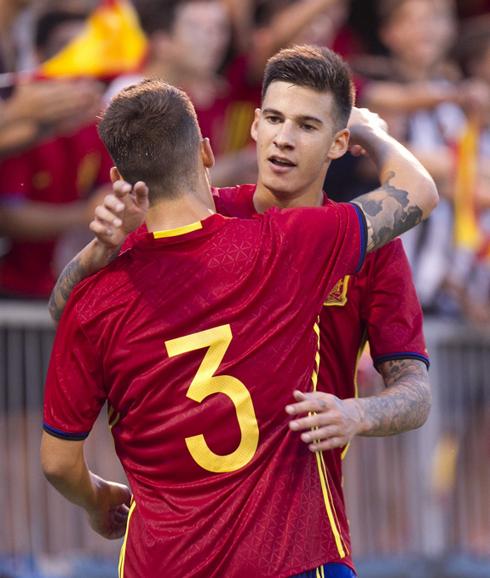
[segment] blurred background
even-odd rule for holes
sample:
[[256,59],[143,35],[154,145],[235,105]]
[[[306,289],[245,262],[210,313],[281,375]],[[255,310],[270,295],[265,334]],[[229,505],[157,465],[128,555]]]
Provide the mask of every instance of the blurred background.
[[[145,77],[160,77],[188,91],[195,105],[204,135],[210,137],[217,157],[212,183],[220,187],[256,180],[255,153],[248,134],[254,110],[259,103],[261,77],[266,59],[281,48],[294,43],[314,43],[332,47],[348,60],[355,74],[358,105],[371,108],[387,119],[391,132],[420,158],[438,184],[442,202],[428,221],[403,238],[412,268],[417,291],[425,312],[434,400],[431,416],[422,430],[384,439],[355,439],[345,461],[345,486],[355,557],[362,578],[490,578],[490,1],[484,0],[132,0],[0,0],[0,512],[0,578],[115,578],[119,542],[106,542],[91,531],[80,512],[49,488],[41,473],[38,456],[43,382],[54,332],[45,304],[60,270],[90,237],[87,226],[108,185],[110,161],[96,134],[96,117],[114,92]],[[376,186],[375,173],[368,160],[345,156],[330,168],[324,189],[336,200],[347,200]],[[88,444],[88,465],[105,477],[122,480],[105,417],[101,417]],[[382,387],[367,354],[360,364],[358,380],[361,396]]]

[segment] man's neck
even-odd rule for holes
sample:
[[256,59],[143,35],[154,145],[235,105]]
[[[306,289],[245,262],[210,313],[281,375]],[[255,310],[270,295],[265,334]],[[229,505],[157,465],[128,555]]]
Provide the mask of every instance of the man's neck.
[[197,195],[191,191],[174,198],[167,199],[163,199],[151,206],[147,214],[146,221],[147,227],[149,231],[159,231],[175,229],[203,220],[213,215],[216,211],[211,194],[209,192],[209,201],[206,196]]
[[306,207],[323,206],[324,194],[322,188],[306,192],[294,193],[285,195],[279,192],[271,190],[262,185],[259,180],[256,190],[254,194],[253,201],[255,209],[258,213],[262,213],[271,208],[276,207],[281,209],[301,207]]

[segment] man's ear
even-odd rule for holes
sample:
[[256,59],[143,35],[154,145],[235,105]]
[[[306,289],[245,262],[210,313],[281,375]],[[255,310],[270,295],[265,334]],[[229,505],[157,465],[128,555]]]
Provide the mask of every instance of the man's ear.
[[210,142],[209,138],[205,137],[207,138],[202,139],[201,144],[201,156],[204,167],[209,169],[213,167],[215,163],[215,159],[213,151]]
[[110,170],[110,178],[112,183],[116,182],[118,180],[123,180],[118,170],[114,165]]
[[255,109],[255,113],[253,122],[251,126],[250,132],[252,139],[256,142],[257,142],[258,130],[258,123],[260,118],[261,110],[262,109],[259,108]]
[[337,159],[341,157],[347,152],[349,145],[349,140],[350,134],[349,130],[346,128],[341,130],[336,133],[327,154],[328,159],[333,160]]

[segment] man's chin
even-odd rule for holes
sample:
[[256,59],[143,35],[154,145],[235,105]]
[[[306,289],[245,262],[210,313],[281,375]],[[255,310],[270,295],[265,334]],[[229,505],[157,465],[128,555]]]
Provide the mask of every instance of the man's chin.
[[295,188],[293,184],[290,179],[283,177],[272,176],[267,179],[263,181],[264,186],[273,193],[276,197],[289,196],[293,192]]

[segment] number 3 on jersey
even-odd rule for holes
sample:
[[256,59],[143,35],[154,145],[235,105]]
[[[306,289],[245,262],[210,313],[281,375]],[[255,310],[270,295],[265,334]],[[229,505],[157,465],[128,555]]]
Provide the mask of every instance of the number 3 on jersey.
[[164,342],[169,356],[173,357],[196,350],[208,348],[204,358],[187,392],[187,397],[199,403],[212,394],[220,393],[228,396],[234,405],[241,434],[241,441],[237,448],[229,454],[221,455],[214,453],[207,444],[202,434],[185,438],[186,445],[192,457],[202,468],[215,473],[222,473],[235,471],[241,468],[251,461],[255,454],[258,445],[259,435],[258,425],[252,400],[249,392],[243,383],[233,376],[225,375],[214,376],[232,340],[231,326],[227,324],[207,330]]

